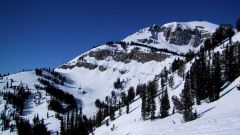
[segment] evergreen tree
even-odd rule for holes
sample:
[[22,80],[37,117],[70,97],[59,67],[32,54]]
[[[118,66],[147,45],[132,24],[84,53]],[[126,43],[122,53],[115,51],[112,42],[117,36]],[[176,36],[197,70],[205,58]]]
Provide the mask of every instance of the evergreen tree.
[[33,135],[33,131],[30,123],[28,120],[20,119],[22,118],[17,118],[16,123],[17,131],[18,135]]
[[220,53],[218,52],[214,54],[212,64],[212,79],[213,77],[212,82],[213,80],[212,90],[213,92],[212,101],[220,99],[219,98],[219,96],[222,84],[221,75],[221,68],[220,57]]
[[178,58],[179,59],[175,59],[172,64],[171,68],[172,72],[174,72],[184,65],[184,61]]
[[100,100],[98,98],[95,102],[95,106],[99,109],[101,109],[103,106]]
[[7,80],[6,87],[7,88],[9,88],[9,84]]
[[225,82],[230,81],[230,82],[234,80],[236,78],[237,72],[236,67],[237,67],[235,54],[234,47],[235,46],[231,46],[227,45],[225,50],[224,59],[224,63],[225,67],[224,68],[225,72],[224,76],[225,74]]
[[178,70],[178,72],[177,72],[179,76],[183,78],[184,81],[184,75],[185,69],[185,65],[181,66]]
[[206,50],[210,50],[210,49],[214,48],[214,47],[210,38],[208,39],[206,39],[204,43],[204,46]]
[[175,109],[178,113],[182,113],[183,109],[183,106],[181,102],[178,98],[179,97],[173,96],[172,97],[172,101],[174,105],[174,111],[175,113]]
[[66,135],[65,130],[65,121],[64,117],[61,118],[60,127],[60,134],[62,135]]
[[103,119],[103,114],[101,110],[102,109],[99,109],[96,116],[96,124],[98,127],[101,126],[101,123]]
[[182,91],[181,96],[180,94],[181,98],[181,102],[183,106],[183,117],[185,122],[187,122],[195,119],[194,116],[193,112],[192,111],[192,106],[194,105],[193,96],[191,94],[190,86],[189,73],[187,73],[186,78],[185,84],[184,85],[184,89]]
[[129,102],[127,102],[126,108],[126,112],[128,115],[129,111]]
[[132,102],[134,100],[135,96],[135,92],[133,87],[130,87],[128,91],[128,98],[129,102]]
[[192,66],[190,70],[191,72],[189,79],[194,79],[192,80],[191,81],[190,88],[192,88],[191,91],[192,94],[196,94],[192,96],[195,97],[196,97],[196,101],[198,105],[200,105],[202,100],[207,99],[205,98],[209,97],[209,92],[210,88],[209,87],[211,78],[210,73],[210,69],[206,62],[205,55],[204,51],[202,51],[199,55],[199,59],[196,59]]
[[110,119],[113,121],[115,118],[115,110],[113,106],[112,107],[112,102],[110,100],[110,107],[109,105],[110,113]]
[[169,83],[169,87],[172,88],[173,88],[174,84],[175,84],[173,75],[171,75],[168,80]]
[[106,126],[109,126],[109,119],[107,119],[106,122]]
[[160,99],[160,112],[161,118],[164,118],[168,116],[169,114],[170,105],[167,89],[167,87],[166,87],[161,98]]
[[111,93],[112,97],[114,103],[113,103],[116,109],[117,103],[117,96],[115,92],[116,91],[112,91]]
[[121,96],[122,106],[125,106],[127,102],[127,97],[124,91],[123,93],[122,91]]
[[145,120],[147,119],[146,112],[146,85],[145,84],[140,87],[142,87],[141,94],[142,95],[140,95],[142,100],[141,111],[142,119]]
[[238,18],[236,22],[236,27],[239,33],[240,30],[240,18]]
[[40,120],[38,114],[35,118],[34,116],[33,122],[34,126],[33,124],[33,134],[36,135],[50,135],[50,134],[49,130],[48,132],[46,126],[44,124],[44,120],[42,120],[44,119]]
[[229,49],[229,53],[227,58],[229,59],[227,60],[229,65],[228,64],[229,68],[229,75],[228,73],[229,76],[228,77],[229,81],[233,81],[237,76],[235,75],[237,75],[237,71],[236,67],[237,67],[236,63],[236,59],[235,55],[234,46],[230,46]]
[[237,45],[237,64],[238,62],[237,67],[238,71],[236,72],[238,72],[237,76],[240,76],[240,42],[236,42],[235,45],[236,47]]
[[226,25],[228,26],[225,31],[227,32],[225,32],[227,37],[229,38],[229,43],[232,44],[232,38],[235,33],[235,31],[233,29],[232,25],[228,24],[230,25]]
[[150,118],[152,119],[155,119],[155,112],[156,108],[155,97],[157,92],[158,86],[157,81],[151,81],[153,82],[149,82],[148,85],[148,91],[149,95],[148,98],[147,102],[148,101],[149,110],[150,114]]

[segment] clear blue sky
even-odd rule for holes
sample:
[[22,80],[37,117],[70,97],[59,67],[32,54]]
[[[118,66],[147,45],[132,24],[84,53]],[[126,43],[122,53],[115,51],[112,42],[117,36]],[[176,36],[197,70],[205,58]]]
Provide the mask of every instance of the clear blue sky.
[[204,20],[219,24],[226,23],[230,23],[235,25],[235,21],[240,15],[240,0],[164,0],[89,0],[0,0],[0,73],[13,72],[23,69],[32,69],[35,67],[55,67],[73,58],[83,52],[90,49],[94,46],[110,40],[120,40],[140,29],[153,24],[162,24],[173,21],[181,21]]

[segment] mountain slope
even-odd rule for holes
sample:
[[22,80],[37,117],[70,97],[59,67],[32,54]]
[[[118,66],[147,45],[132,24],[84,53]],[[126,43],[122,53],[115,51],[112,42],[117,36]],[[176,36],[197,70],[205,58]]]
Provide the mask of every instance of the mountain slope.
[[[119,117],[118,110],[115,114],[117,119],[111,122],[109,126],[107,126],[104,124],[100,127],[96,129],[95,134],[101,135],[108,134],[112,134],[147,135],[153,134],[176,135],[183,135],[187,134],[196,135],[202,134],[221,135],[226,135],[231,134],[235,135],[239,134],[240,128],[240,107],[237,103],[239,100],[240,91],[236,88],[240,84],[240,76],[236,79],[220,92],[220,99],[216,101],[211,103],[203,102],[202,105],[194,105],[194,109],[196,109],[198,113],[198,119],[190,122],[184,123],[183,121],[182,114],[177,113],[173,114],[171,113],[173,110],[173,103],[171,103],[170,116],[162,119],[150,120],[143,121],[141,115],[141,106],[142,102],[141,99],[136,98],[137,100],[130,105],[130,113],[126,115],[126,107],[122,108],[123,112]],[[168,88],[169,97],[175,96],[179,96],[184,87],[184,80],[175,73],[173,73],[175,84],[172,89]],[[223,48],[230,42],[227,40],[221,45],[215,48],[212,52],[218,52],[223,53]],[[240,41],[240,33],[238,33],[231,39],[235,42]],[[194,61],[194,59],[185,65],[186,68],[185,73],[189,71],[191,65]],[[157,116],[159,116],[159,110],[160,106],[158,98],[154,98],[157,104]],[[161,92],[161,88],[157,91]],[[157,82],[161,85],[160,81]]]
[[[68,79],[74,80],[74,90],[75,88],[74,96],[79,88],[83,89],[87,91],[87,93],[83,95],[77,93],[83,102],[84,107],[83,109],[84,113],[92,115],[95,111],[95,105],[94,103],[97,98],[104,100],[106,96],[111,94],[112,90],[119,94],[123,91],[128,90],[130,86],[136,87],[140,83],[145,83],[155,78],[155,75],[158,75],[165,66],[169,67],[173,61],[173,60],[177,58],[181,58],[180,56],[176,56],[171,54],[163,53],[158,53],[155,55],[159,55],[159,61],[152,60],[145,62],[139,62],[131,59],[127,62],[121,61],[117,61],[112,58],[116,55],[109,55],[104,59],[100,60],[96,57],[90,57],[89,54],[96,51],[105,50],[106,52],[106,49],[111,51],[117,48],[108,47],[107,45],[103,45],[92,50],[82,55],[77,57],[68,63],[55,70],[70,78]],[[124,87],[121,89],[115,89],[113,84],[117,81],[119,77],[124,83]],[[149,52],[150,54],[150,49],[143,47],[139,47],[138,54],[140,52],[144,53],[144,57],[148,57]],[[125,53],[131,52],[134,48],[134,46],[129,46],[126,51],[121,50]],[[85,65],[95,65],[93,69]],[[120,48],[115,51],[120,52]],[[121,46],[117,45],[119,47]]]
[[[221,92],[222,98],[219,100],[209,104],[204,104],[200,106],[196,106],[196,110],[197,109],[200,116],[201,117],[191,122],[183,123],[182,120],[182,116],[179,114],[175,114],[163,119],[159,119],[152,121],[151,120],[143,121],[141,119],[141,107],[139,107],[141,104],[140,100],[130,106],[130,111],[133,110],[130,114],[124,114],[114,121],[108,126],[104,125],[96,130],[95,134],[99,135],[112,134],[118,134],[141,135],[155,134],[174,135],[184,135],[188,134],[195,135],[203,134],[220,135],[225,135],[229,134],[238,135],[240,128],[240,105],[236,104],[239,100],[240,91],[236,89],[236,85],[240,83],[240,77],[234,81],[234,82]],[[115,125],[115,129],[112,131],[113,124]],[[182,89],[175,89],[172,91],[178,91]]]

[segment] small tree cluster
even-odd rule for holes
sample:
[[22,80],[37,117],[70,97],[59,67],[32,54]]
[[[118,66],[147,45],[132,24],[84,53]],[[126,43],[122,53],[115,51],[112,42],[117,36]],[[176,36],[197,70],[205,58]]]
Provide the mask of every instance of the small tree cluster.
[[114,82],[114,88],[117,89],[123,88],[123,82],[125,81],[121,81],[120,78],[119,79],[118,77],[116,82]]
[[[115,119],[115,113],[118,109],[119,111],[119,115],[123,114],[122,113],[122,107],[126,106],[126,113],[129,113],[130,111],[130,103],[134,101],[135,95],[135,91],[133,87],[130,87],[127,94],[124,92],[120,93],[120,99],[121,100],[117,101],[117,96],[114,90],[111,92],[111,96],[106,96],[105,101],[100,101],[98,98],[95,102],[95,105],[98,109],[98,111],[96,115],[96,126],[100,126],[101,125],[103,120],[107,117],[110,116],[110,119],[113,120]],[[109,123],[108,119],[106,122]]]
[[233,28],[232,25],[228,24],[223,24],[225,25],[220,25],[219,28],[217,28],[215,32],[214,32],[212,37],[206,40],[205,40],[204,44],[205,50],[213,49],[215,47],[221,44],[223,40],[227,39],[228,37],[229,39],[230,44],[232,42],[231,39],[232,37],[235,33]]
[[42,69],[36,68],[35,70],[35,74],[38,76],[42,76]]
[[157,81],[152,81],[148,83],[148,85],[145,84],[141,85],[138,86],[138,89],[141,89],[140,95],[142,100],[142,106],[141,110],[142,114],[141,113],[143,120],[145,120],[149,118],[153,120],[154,118],[155,120],[155,114],[156,106],[155,99],[158,88],[158,86]]
[[12,104],[14,108],[16,108],[17,111],[21,114],[23,110],[24,106],[24,103],[26,99],[27,99],[31,92],[30,91],[26,86],[26,88],[21,85],[19,86],[17,86],[15,92],[13,93],[9,91],[10,92],[4,92],[2,93],[3,97],[4,98],[2,99],[7,101],[7,104]]
[[163,90],[162,94],[160,98],[160,112],[161,118],[165,118],[165,117],[169,116],[170,103],[169,100],[167,88],[166,86]]
[[38,116],[38,115],[34,117],[33,121],[33,125],[31,125],[29,121],[21,118],[17,118],[16,122],[17,132],[18,130],[18,135],[50,135],[50,133],[47,129],[43,119],[40,120]]
[[[43,79],[38,79],[41,84],[45,85],[45,87],[46,93],[50,94],[51,98],[52,99],[50,103],[54,103],[55,105],[57,104],[59,105],[60,100],[62,102],[64,102],[69,105],[68,106],[66,109],[67,110],[75,108],[77,104],[76,103],[74,96],[60,89],[55,87],[54,85],[47,81]],[[62,107],[58,106],[59,107],[56,111],[58,111],[62,110]],[[57,109],[54,107],[52,107],[52,105],[48,106],[52,109]]]
[[95,121],[93,119],[89,118],[82,114],[82,112],[81,107],[79,112],[77,109],[75,111],[69,112],[65,116],[61,118],[60,129],[60,135],[87,135],[93,132],[93,130],[95,126]]
[[184,65],[185,63],[183,59],[182,61],[179,57],[178,59],[175,59],[172,64],[171,67],[172,72],[174,72]]
[[172,98],[174,105],[174,109],[176,109],[176,111],[183,114],[183,118],[185,122],[187,122],[193,120],[197,118],[197,114],[193,113],[193,112],[194,98],[193,93],[191,91],[191,87],[190,89],[191,84],[189,72],[188,72],[186,76],[186,79],[184,84],[184,88],[181,93],[180,95],[181,99],[180,100],[175,96],[172,97]]

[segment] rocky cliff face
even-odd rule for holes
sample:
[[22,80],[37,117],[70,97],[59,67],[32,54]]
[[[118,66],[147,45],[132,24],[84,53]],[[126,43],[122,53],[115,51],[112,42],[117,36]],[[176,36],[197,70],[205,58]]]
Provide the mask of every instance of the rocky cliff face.
[[194,47],[196,47],[202,43],[205,39],[211,36],[211,33],[206,31],[204,31],[203,32],[202,27],[197,27],[196,25],[195,29],[191,29],[190,27],[185,28],[184,29],[182,25],[178,24],[177,23],[175,30],[173,30],[173,28],[174,26],[163,27],[163,37],[164,35],[166,42],[167,40],[170,44],[181,45],[190,45]]
[[163,25],[164,26],[154,25],[149,27],[141,30],[123,40],[126,41],[133,41],[142,43],[147,44],[155,44],[159,45],[160,48],[162,44],[170,44],[179,46],[183,46],[187,45],[191,46],[195,48],[199,46],[205,39],[211,36],[211,35],[215,30],[215,29],[219,26],[208,22],[200,21],[194,21],[192,22],[187,22],[183,23],[179,22],[174,22]]
[[91,50],[88,52],[79,57],[74,64],[65,64],[60,67],[60,68],[65,69],[71,69],[75,67],[83,67],[92,70],[98,67],[99,71],[104,71],[108,68],[106,66],[98,64],[98,62],[93,62],[96,61],[103,61],[107,62],[110,61],[121,62],[126,64],[134,60],[140,63],[145,63],[153,60],[159,62],[163,61],[164,60],[169,57],[169,55],[160,51],[153,51],[151,48],[133,45],[127,45],[126,49],[124,46],[124,48],[119,44],[114,44],[110,45],[104,45]]

